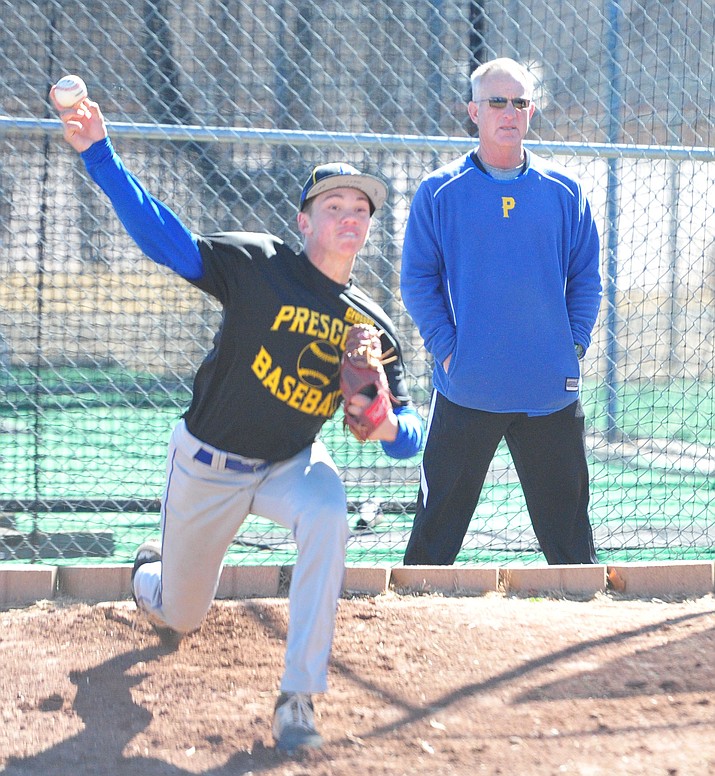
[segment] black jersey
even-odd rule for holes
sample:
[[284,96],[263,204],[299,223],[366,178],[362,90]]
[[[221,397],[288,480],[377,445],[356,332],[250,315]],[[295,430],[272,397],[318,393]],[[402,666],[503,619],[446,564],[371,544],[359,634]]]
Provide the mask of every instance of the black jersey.
[[353,323],[368,322],[383,330],[383,352],[393,347],[398,358],[385,367],[392,394],[402,406],[410,403],[404,379],[404,363],[393,323],[381,308],[351,281],[346,285],[334,282],[312,265],[304,253],[297,254],[276,237],[268,234],[229,232],[197,238],[205,273],[191,283],[215,297],[223,306],[222,321],[211,349],[195,375],[192,403],[184,416],[190,433],[223,451],[276,462],[291,457],[313,442],[323,424],[334,414],[342,399],[339,387],[339,368],[347,332]]

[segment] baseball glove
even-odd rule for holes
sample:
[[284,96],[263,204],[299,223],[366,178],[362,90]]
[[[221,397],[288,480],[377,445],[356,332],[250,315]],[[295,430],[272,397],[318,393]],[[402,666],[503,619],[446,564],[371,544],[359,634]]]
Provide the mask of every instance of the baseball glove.
[[[368,324],[354,324],[348,333],[340,368],[340,386],[344,400],[344,428],[348,428],[358,440],[364,442],[386,418],[391,408],[393,398],[390,391],[384,365],[397,358],[388,353],[383,355],[380,337],[381,333],[376,327]],[[348,412],[348,405],[357,394],[361,394],[371,401],[356,414]]]

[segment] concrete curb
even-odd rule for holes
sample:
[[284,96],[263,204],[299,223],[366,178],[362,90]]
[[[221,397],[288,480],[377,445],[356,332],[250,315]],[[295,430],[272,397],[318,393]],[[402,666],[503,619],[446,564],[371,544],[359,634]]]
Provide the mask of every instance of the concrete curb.
[[715,563],[704,561],[674,561],[657,564],[638,563],[634,562],[609,565],[608,570],[609,587],[615,591],[636,597],[649,596],[701,596],[715,591]]
[[405,593],[415,592],[473,595],[499,590],[500,576],[500,568],[495,566],[476,567],[433,566],[400,566],[391,569],[390,587],[396,592]]
[[34,565],[0,569],[0,606],[7,603],[28,604],[41,600],[53,598],[57,584],[57,578],[58,568],[51,566],[38,566]]
[[[616,563],[607,565],[519,566],[405,566],[347,567],[343,595],[379,595],[391,591],[402,594],[476,595],[493,592],[539,595],[590,597],[608,591],[621,596],[641,598],[698,597],[715,592],[715,561],[674,561],[658,563]],[[65,597],[88,602],[112,601],[130,598],[131,564],[68,567],[37,564],[0,567],[0,606],[25,605],[58,597]],[[278,597],[286,595],[292,566],[226,566],[223,570],[216,598],[233,598]]]

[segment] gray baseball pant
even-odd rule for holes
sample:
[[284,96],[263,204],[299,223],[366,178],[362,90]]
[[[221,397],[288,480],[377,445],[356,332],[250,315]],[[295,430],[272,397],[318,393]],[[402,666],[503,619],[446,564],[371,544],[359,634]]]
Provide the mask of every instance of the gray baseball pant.
[[[289,460],[275,463],[260,471],[244,473],[225,468],[226,453],[204,443],[189,433],[183,420],[174,429],[168,450],[166,486],[162,504],[162,562],[142,564],[134,578],[134,591],[139,605],[155,623],[186,634],[198,628],[214,599],[226,551],[248,513],[270,519],[290,530],[298,551],[289,593],[289,622],[281,691],[315,693],[327,690],[327,669],[331,650],[338,601],[342,591],[346,543],[349,536],[345,490],[336,467],[324,444],[318,441]],[[200,449],[213,454],[210,465],[195,459]],[[255,459],[241,459],[252,464]]]

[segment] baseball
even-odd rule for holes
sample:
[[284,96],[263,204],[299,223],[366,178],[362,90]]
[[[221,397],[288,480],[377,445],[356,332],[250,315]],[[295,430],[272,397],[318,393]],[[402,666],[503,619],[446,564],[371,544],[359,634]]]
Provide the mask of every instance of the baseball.
[[72,108],[87,97],[88,93],[86,85],[82,78],[76,75],[64,75],[57,83],[55,87],[54,96],[58,105],[63,108]]

